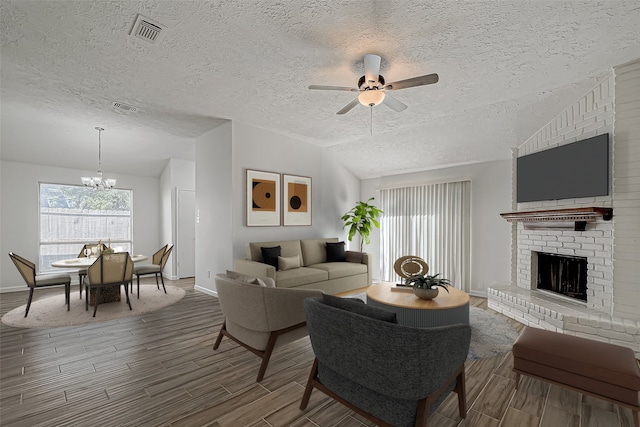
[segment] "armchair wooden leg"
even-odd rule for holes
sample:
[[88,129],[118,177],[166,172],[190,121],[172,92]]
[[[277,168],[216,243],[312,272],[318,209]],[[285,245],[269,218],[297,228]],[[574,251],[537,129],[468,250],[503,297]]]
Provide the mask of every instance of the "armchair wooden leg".
[[24,317],[26,318],[28,314],[32,300],[34,289],[33,287],[30,287],[28,300],[26,308]]
[[65,284],[65,296],[67,307],[67,311],[70,311],[70,298],[71,286],[70,282]]
[[158,274],[156,272],[155,276],[156,284],[157,284],[157,288],[158,290],[160,289],[159,284],[158,278]]
[[465,373],[464,368],[458,376],[456,386],[454,390],[458,394],[459,412],[460,417],[464,419],[466,417],[467,409],[466,396]]
[[139,300],[140,296],[140,277],[141,276],[137,275],[137,297]]
[[226,330],[226,321],[225,319],[222,326],[215,343],[213,347],[213,350],[217,350],[218,349],[222,339],[224,335],[224,331]]
[[317,378],[318,362],[317,358],[314,358],[314,360],[303,396],[300,406],[300,410],[305,410],[308,405],[313,388],[313,381]]
[[264,351],[263,358],[256,381],[259,382],[263,379],[271,356],[276,344],[278,334],[271,332],[267,345],[266,349]]
[[89,307],[89,298],[90,288],[89,286],[85,284],[85,310],[88,311]]

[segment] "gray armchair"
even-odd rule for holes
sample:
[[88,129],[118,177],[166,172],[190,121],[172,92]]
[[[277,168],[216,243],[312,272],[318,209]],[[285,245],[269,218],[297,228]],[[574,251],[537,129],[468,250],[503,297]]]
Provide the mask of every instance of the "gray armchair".
[[450,391],[457,391],[460,417],[464,419],[466,412],[466,399],[464,381],[464,365],[470,345],[471,330],[468,325],[457,325],[429,328],[417,328],[405,326],[389,321],[380,320],[387,311],[368,306],[360,302],[350,301],[341,308],[334,306],[330,296],[305,299],[305,312],[310,339],[316,357],[305,390],[300,408],[304,410],[308,404],[313,388],[317,388],[361,415],[381,426],[426,426],[428,417],[448,395]]
[[304,298],[321,296],[322,292],[317,290],[268,287],[250,283],[241,279],[232,279],[223,274],[218,274],[215,278],[217,293],[225,320],[213,348],[217,350],[224,335],[263,359],[257,377],[258,382],[262,381],[274,348],[294,341],[307,335],[303,304]]

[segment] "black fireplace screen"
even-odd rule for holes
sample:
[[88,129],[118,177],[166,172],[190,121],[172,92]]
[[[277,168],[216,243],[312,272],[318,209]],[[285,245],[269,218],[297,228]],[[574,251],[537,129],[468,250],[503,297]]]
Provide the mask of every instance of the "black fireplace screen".
[[587,301],[587,258],[543,253],[538,253],[538,263],[537,288],[546,290],[583,301]]

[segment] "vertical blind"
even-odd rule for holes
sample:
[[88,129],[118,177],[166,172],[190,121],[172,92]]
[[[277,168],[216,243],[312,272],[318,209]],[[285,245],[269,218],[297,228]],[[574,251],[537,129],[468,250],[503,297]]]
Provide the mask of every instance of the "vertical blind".
[[409,255],[417,256],[425,260],[429,266],[429,275],[439,273],[442,278],[449,279],[454,287],[469,291],[470,239],[470,181],[456,182],[380,190],[380,209],[384,212],[381,216],[381,273],[383,281],[396,281],[401,280],[392,268],[395,260],[402,256]]

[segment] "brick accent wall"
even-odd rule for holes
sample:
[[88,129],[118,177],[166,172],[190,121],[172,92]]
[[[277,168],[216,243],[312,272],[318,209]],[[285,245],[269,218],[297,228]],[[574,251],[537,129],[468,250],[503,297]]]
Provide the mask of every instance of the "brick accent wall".
[[[640,59],[630,63],[618,66],[591,91],[557,117],[514,152],[513,184],[515,189],[516,157],[542,149],[609,132],[612,149],[612,195],[608,197],[519,204],[513,203],[514,210],[550,209],[564,207],[595,206],[613,207],[613,220],[588,224],[586,232],[525,230],[521,223],[514,227],[512,267],[512,284],[497,285],[488,288],[488,307],[530,326],[612,343],[632,348],[640,359],[640,238]],[[590,274],[588,307],[577,304],[567,304],[562,299],[531,291],[531,250],[543,249],[547,252],[587,256]]]
[[[585,232],[540,229],[534,230],[525,230],[523,223],[518,223],[516,231],[515,269],[516,285],[524,289],[532,289],[532,282],[532,251],[587,257],[588,267],[587,296],[587,306],[596,311],[611,314],[613,305],[613,261],[612,257],[613,237],[613,226],[611,221],[598,220],[597,222],[588,224]],[[613,171],[614,87],[614,76],[613,71],[601,80],[596,86],[545,126],[514,151],[513,166],[513,183],[515,188],[517,169],[516,159],[522,156],[606,133],[610,133],[610,171]],[[608,196],[522,203],[516,203],[516,210],[521,211],[570,207],[595,206],[612,207],[611,187]]]
[[614,133],[615,137],[614,192],[613,200],[614,216],[614,232],[613,271],[614,277],[613,314],[617,317],[640,320],[640,59],[615,68],[616,108]]

